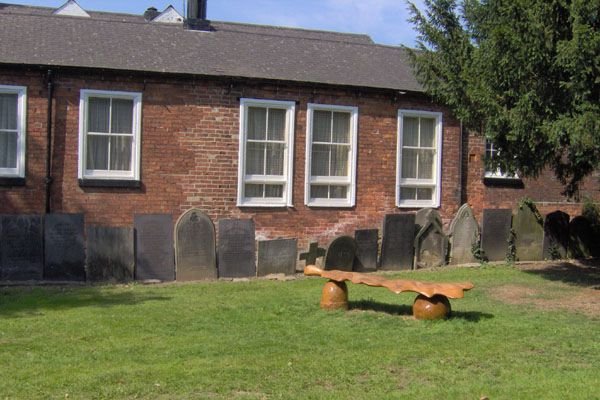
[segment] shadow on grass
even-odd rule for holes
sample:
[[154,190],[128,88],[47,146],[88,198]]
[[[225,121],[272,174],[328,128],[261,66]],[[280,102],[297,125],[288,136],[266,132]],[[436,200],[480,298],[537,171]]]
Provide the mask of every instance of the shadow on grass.
[[[412,316],[412,305],[382,303],[370,300],[361,300],[359,301],[349,301],[349,310],[368,311],[383,312],[391,315],[408,316]],[[471,322],[478,322],[483,319],[490,319],[495,317],[491,314],[473,311],[452,311],[451,315],[451,319],[462,319]]]
[[95,308],[105,308],[124,305],[132,306],[151,301],[168,301],[170,297],[147,293],[133,292],[116,293],[103,291],[92,287],[84,288],[6,288],[0,289],[0,317],[20,318],[41,315],[46,311],[55,311],[86,307]]
[[580,260],[572,262],[560,262],[541,268],[533,268],[523,270],[527,273],[537,275],[549,280],[556,281],[561,281],[568,284],[600,290],[600,259],[590,259],[588,260]]

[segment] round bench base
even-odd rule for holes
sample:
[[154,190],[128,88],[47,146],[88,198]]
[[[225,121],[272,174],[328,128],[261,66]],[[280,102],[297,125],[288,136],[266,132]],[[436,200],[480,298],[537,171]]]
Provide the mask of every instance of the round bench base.
[[451,312],[451,308],[450,303],[447,297],[442,295],[434,295],[432,298],[419,294],[415,300],[413,306],[413,315],[416,319],[423,320],[435,320],[448,318]]
[[348,291],[347,286],[345,282],[340,282],[329,280],[324,286],[322,291],[322,295],[320,305],[322,309],[334,310],[335,309],[348,309]]

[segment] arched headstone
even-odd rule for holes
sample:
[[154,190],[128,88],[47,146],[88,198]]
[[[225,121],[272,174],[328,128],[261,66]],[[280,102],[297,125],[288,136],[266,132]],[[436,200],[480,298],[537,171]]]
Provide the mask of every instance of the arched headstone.
[[327,250],[325,261],[325,269],[331,269],[347,271],[352,271],[357,248],[355,239],[349,236],[341,236],[332,241]]
[[176,224],[175,233],[176,280],[181,281],[217,279],[215,232],[214,225],[209,216],[197,209],[190,209],[180,216]]
[[455,265],[469,263],[473,263],[478,261],[473,254],[474,247],[478,246],[479,236],[479,227],[471,209],[468,204],[464,204],[458,211],[451,223],[449,231],[450,238],[450,264]]
[[521,261],[538,261],[543,260],[543,221],[538,220],[540,217],[534,204],[530,205],[525,204],[519,207],[513,220],[513,229],[515,236],[515,247],[517,259]]
[[441,266],[446,264],[446,257],[448,246],[448,238],[444,233],[441,224],[435,219],[427,222],[421,229],[414,240],[415,256],[415,268],[428,268]]
[[569,239],[569,214],[561,211],[556,211],[547,215],[545,219],[544,228],[543,255],[545,259],[564,259],[568,257]]

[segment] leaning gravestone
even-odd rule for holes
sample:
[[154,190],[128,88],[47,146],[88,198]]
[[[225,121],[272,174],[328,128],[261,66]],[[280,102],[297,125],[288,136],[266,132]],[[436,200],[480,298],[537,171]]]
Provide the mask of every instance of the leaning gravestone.
[[0,280],[22,281],[33,280],[41,280],[43,277],[43,237],[42,220],[40,216],[34,215],[4,215],[0,217]]
[[570,221],[569,228],[569,234],[570,238],[569,245],[569,257],[574,258],[586,258],[592,256],[594,247],[596,245],[594,236],[594,231],[590,222],[585,216],[577,216]]
[[85,281],[86,277],[85,268],[85,262],[86,258],[85,249],[84,226],[84,214],[47,214],[44,221],[45,253],[45,259],[44,278],[48,280],[75,281]]
[[204,280],[217,278],[215,234],[214,226],[210,218],[204,213],[197,209],[190,209],[183,214],[177,221],[175,229],[175,244],[176,278],[179,281]]
[[136,280],[148,280],[171,281],[175,280],[175,273],[173,243],[173,223],[171,214],[136,214],[134,217],[135,241],[136,247],[136,265],[135,276]]
[[386,270],[393,270],[412,269],[413,263],[413,245],[415,234],[415,214],[411,213],[404,213],[400,214],[392,214],[384,216],[382,245],[381,256],[381,269]]
[[297,239],[275,239],[277,240],[258,241],[258,247],[257,276],[264,276],[272,274],[278,274],[293,275],[296,269],[297,249]]
[[448,246],[448,240],[441,225],[435,218],[434,220],[427,221],[418,233],[414,241],[415,253],[415,264],[416,268],[429,268],[441,266],[446,264],[446,257]]
[[530,208],[536,206],[524,204],[517,211],[512,224],[515,236],[514,243],[516,252],[516,256],[519,261],[539,261],[543,260],[543,222],[540,215],[536,215],[537,210]]
[[364,229],[355,231],[355,240],[357,247],[356,256],[353,270],[361,272],[375,271],[377,268],[378,244],[378,229]]
[[325,261],[325,269],[328,270],[333,270],[331,269],[346,271],[352,271],[356,254],[356,247],[357,249],[356,241],[351,236],[341,236],[332,241],[327,250]]
[[504,261],[507,255],[508,243],[511,227],[512,211],[509,209],[483,209],[483,219],[481,237],[481,247],[489,261]]
[[432,208],[424,208],[417,211],[415,215],[415,234],[418,234],[421,229],[430,221],[437,221],[440,226],[443,226],[441,217],[438,211]]
[[218,269],[220,277],[229,278],[240,278],[256,276],[255,257],[255,226],[253,220],[247,219],[225,219],[219,221],[218,238]]
[[135,255],[134,254],[134,232],[132,228],[88,226],[86,231],[87,237],[87,256],[86,260],[87,270],[87,279],[90,281],[102,282],[103,281],[124,283],[133,280],[134,276]]
[[545,219],[544,226],[543,255],[544,259],[564,259],[568,257],[569,239],[569,214],[561,211],[556,211],[547,215]]
[[460,208],[451,223],[449,228],[450,242],[450,264],[456,265],[460,264],[473,263],[478,261],[473,254],[473,249],[479,245],[479,227],[471,209],[469,205],[465,203]]

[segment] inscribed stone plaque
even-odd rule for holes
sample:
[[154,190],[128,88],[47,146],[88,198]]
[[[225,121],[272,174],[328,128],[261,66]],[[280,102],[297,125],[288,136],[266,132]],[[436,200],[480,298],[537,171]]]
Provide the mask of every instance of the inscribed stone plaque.
[[257,276],[265,276],[271,274],[278,274],[293,275],[296,269],[297,249],[297,239],[275,239],[277,240],[258,241],[258,249]]
[[526,204],[519,207],[513,221],[513,230],[515,234],[514,242],[517,260],[522,261],[539,261],[543,260],[543,237],[544,233],[543,226],[543,221],[539,221],[535,211]]
[[0,280],[22,281],[31,280],[41,280],[43,277],[43,239],[42,220],[40,216],[34,215],[4,215],[0,217]]
[[484,253],[489,261],[505,261],[508,248],[508,242],[511,228],[512,212],[510,209],[483,209],[483,218],[481,238],[481,246]]
[[176,280],[181,281],[217,279],[215,233],[214,226],[210,218],[200,210],[196,209],[191,209],[184,213],[176,223],[175,236]]
[[543,258],[548,259],[563,259],[567,258],[569,245],[569,214],[561,211],[556,211],[547,215],[544,222]]
[[421,229],[414,240],[415,254],[415,268],[429,268],[441,266],[446,264],[446,258],[448,246],[448,240],[440,223],[434,219],[434,220],[425,222],[425,224]]
[[591,257],[593,254],[594,247],[596,243],[594,231],[589,220],[583,216],[577,216],[570,221],[569,228],[569,233],[570,237],[569,246],[569,257],[574,258],[584,258]]
[[85,281],[86,277],[85,270],[85,261],[84,214],[46,214],[44,221],[45,257],[44,278],[48,280],[75,281]]
[[357,249],[356,241],[351,236],[341,236],[332,241],[327,250],[325,261],[325,270],[333,270],[352,271],[356,254],[356,247]]
[[355,230],[355,239],[357,248],[354,266],[354,270],[361,272],[375,271],[377,268],[378,244],[378,229]]
[[87,235],[87,257],[86,261],[87,269],[87,279],[90,281],[127,282],[133,280],[135,259],[134,252],[134,232],[132,228],[88,226],[86,231]]
[[452,221],[449,228],[450,236],[450,264],[454,265],[478,262],[473,253],[473,248],[478,246],[479,238],[479,227],[471,209],[468,204],[464,204],[458,211],[455,217]]
[[255,260],[255,226],[253,220],[245,219],[225,219],[219,221],[218,244],[218,265],[219,277],[232,278],[239,278],[256,276]]
[[415,215],[415,235],[419,233],[419,232],[428,222],[432,221],[437,221],[441,227],[443,226],[441,217],[438,211],[432,208],[424,208],[417,211]]
[[149,280],[172,281],[175,279],[175,274],[173,236],[173,227],[172,216],[169,214],[135,214],[134,219],[136,258],[135,280]]
[[412,269],[413,263],[413,246],[415,234],[415,214],[411,213],[405,213],[401,214],[391,214],[384,217],[382,246],[381,257],[381,269],[386,270],[391,270]]

